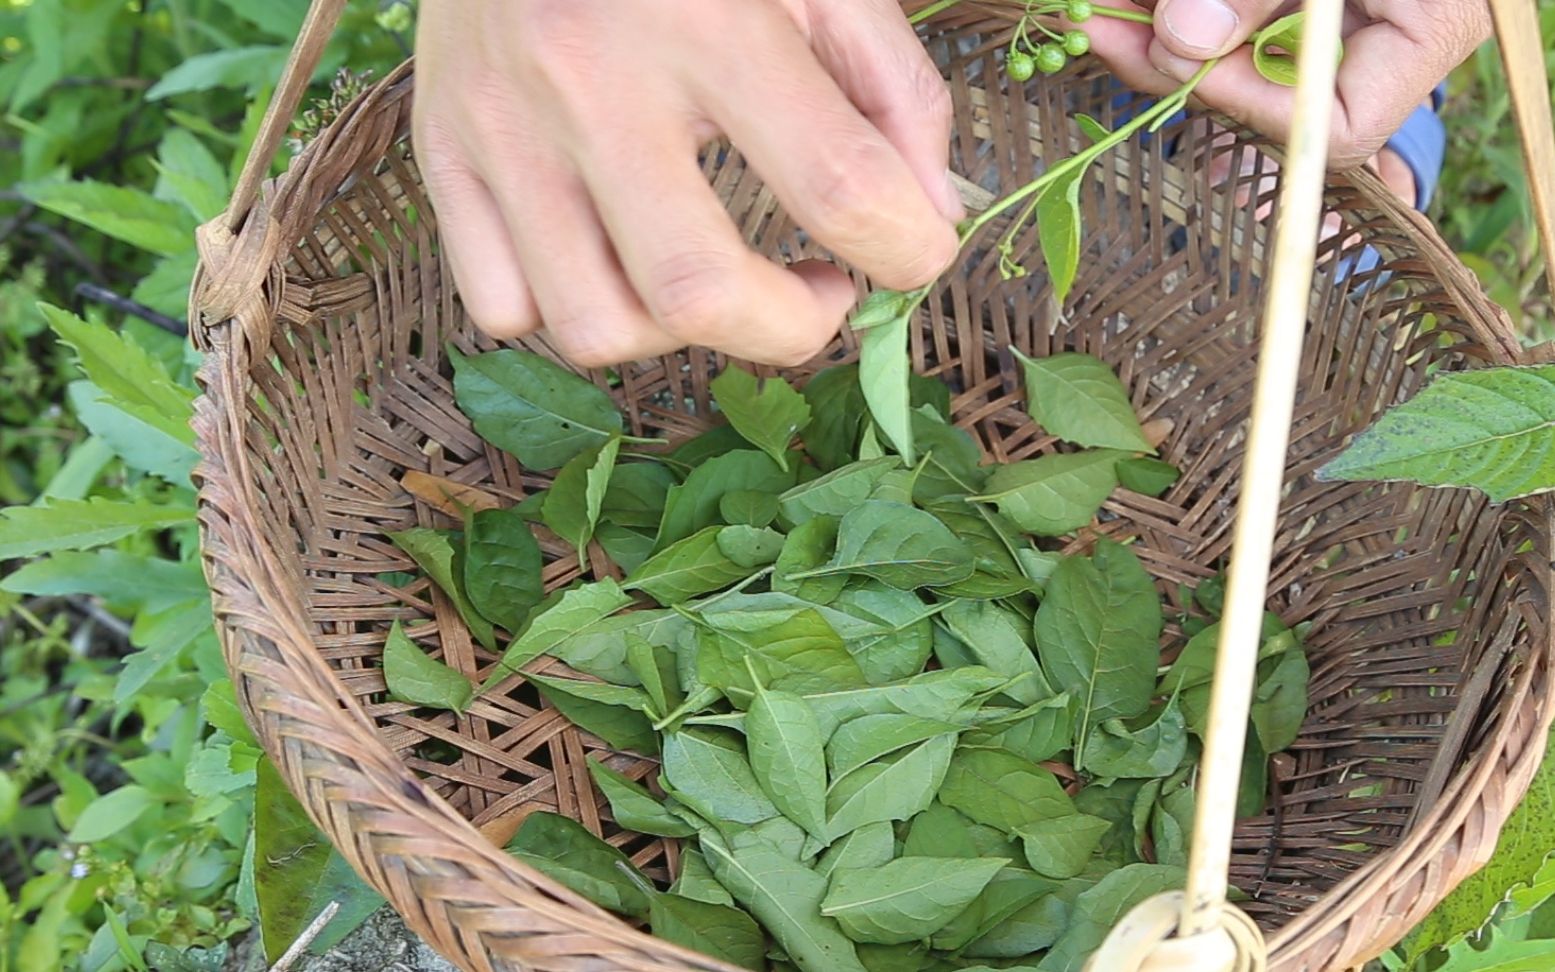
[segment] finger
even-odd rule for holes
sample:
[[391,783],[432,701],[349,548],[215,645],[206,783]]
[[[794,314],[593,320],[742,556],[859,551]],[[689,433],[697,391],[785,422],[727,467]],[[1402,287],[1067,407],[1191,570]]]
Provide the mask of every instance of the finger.
[[712,46],[709,52],[715,62],[700,76],[718,81],[699,85],[698,102],[743,151],[796,221],[826,246],[888,288],[911,289],[930,283],[955,257],[958,245],[954,229],[938,210],[900,154],[850,102],[785,17],[758,5],[743,29],[762,30],[762,44]]
[[[1149,60],[1149,51],[1155,36],[1151,25],[1102,16],[1093,16],[1082,25],[1091,39],[1091,51],[1103,60],[1117,79],[1130,89],[1148,94],[1165,95],[1178,88],[1181,82],[1157,69]],[[1124,2],[1113,2],[1106,6],[1134,11],[1141,10],[1140,6]]]
[[954,223],[967,215],[948,173],[953,110],[947,85],[895,0],[858,0],[851,4],[816,3],[811,24],[811,45],[820,61],[857,108],[898,151],[942,215]]
[[656,327],[626,279],[579,177],[561,159],[509,149],[488,154],[501,161],[487,172],[528,279],[547,334],[558,352],[577,364],[592,367],[656,356],[683,344]]
[[1160,0],[1155,9],[1155,24],[1157,36],[1168,51],[1177,56],[1201,61],[1224,55],[1244,42],[1267,23],[1285,0]]
[[531,332],[539,326],[539,313],[520,266],[519,259],[502,212],[486,184],[452,152],[442,148],[434,135],[417,137],[418,161],[437,219],[437,226],[464,308],[476,325],[492,337],[509,340]]
[[765,364],[794,365],[810,359],[834,336],[854,296],[852,285],[838,269],[817,264],[788,270],[750,251],[696,163],[696,147],[688,131],[683,140],[664,140],[662,127],[644,121],[604,126],[598,143],[581,156],[582,173],[627,275],[655,322],[681,343],[710,347]]

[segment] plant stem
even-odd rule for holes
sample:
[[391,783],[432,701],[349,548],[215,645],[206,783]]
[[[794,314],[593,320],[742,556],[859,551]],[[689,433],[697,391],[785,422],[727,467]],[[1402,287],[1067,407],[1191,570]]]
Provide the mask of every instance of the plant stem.
[[962,0],[940,0],[908,17],[910,23],[916,25],[941,12],[959,4]]
[[1093,6],[1093,13],[1097,16],[1102,16],[1144,24],[1153,24],[1153,15],[1147,11],[1113,8],[1098,4]]

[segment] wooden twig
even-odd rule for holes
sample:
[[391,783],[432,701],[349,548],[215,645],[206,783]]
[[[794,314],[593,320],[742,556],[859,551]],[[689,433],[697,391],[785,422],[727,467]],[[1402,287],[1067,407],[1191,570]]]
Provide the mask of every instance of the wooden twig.
[[303,931],[271,968],[269,972],[287,972],[291,967],[312,944],[338,912],[340,908],[339,902],[330,901],[320,913]]
[[166,315],[102,286],[90,283],[79,283],[72,292],[77,298],[101,304],[146,321],[162,329],[179,336],[187,336],[187,322]]

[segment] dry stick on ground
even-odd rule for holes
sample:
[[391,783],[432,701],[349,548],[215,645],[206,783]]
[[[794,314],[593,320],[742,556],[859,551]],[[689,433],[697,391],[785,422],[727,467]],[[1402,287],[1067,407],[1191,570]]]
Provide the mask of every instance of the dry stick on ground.
[[271,968],[269,972],[286,972],[308,948],[338,912],[340,907],[339,902],[331,901],[307,927],[277,961]]

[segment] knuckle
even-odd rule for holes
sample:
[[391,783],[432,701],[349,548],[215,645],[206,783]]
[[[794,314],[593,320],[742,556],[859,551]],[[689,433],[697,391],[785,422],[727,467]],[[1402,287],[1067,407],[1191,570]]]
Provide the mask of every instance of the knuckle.
[[601,27],[597,4],[575,0],[531,0],[523,34],[524,56],[540,76],[557,83],[569,84],[586,76],[597,62],[597,39]]
[[650,271],[643,296],[650,313],[663,329],[687,343],[704,344],[726,329],[739,312],[740,281],[738,271],[725,256],[692,250],[661,259]]
[[913,289],[923,286],[933,281],[953,263],[959,251],[955,234],[947,227],[937,230],[904,254],[899,264],[900,281],[892,284],[900,288]]
[[521,337],[534,331],[537,323],[519,302],[494,299],[477,291],[462,296],[466,312],[479,329],[490,337],[498,339],[511,339]]
[[819,162],[811,176],[810,193],[820,224],[816,232],[828,232],[849,240],[866,236],[880,213],[877,184],[870,174],[882,171],[886,162],[875,149],[855,148],[829,154]]
[[954,105],[948,86],[937,72],[927,67],[923,67],[914,71],[909,82],[917,103],[926,116],[939,128],[948,133],[951,129],[954,117]]

